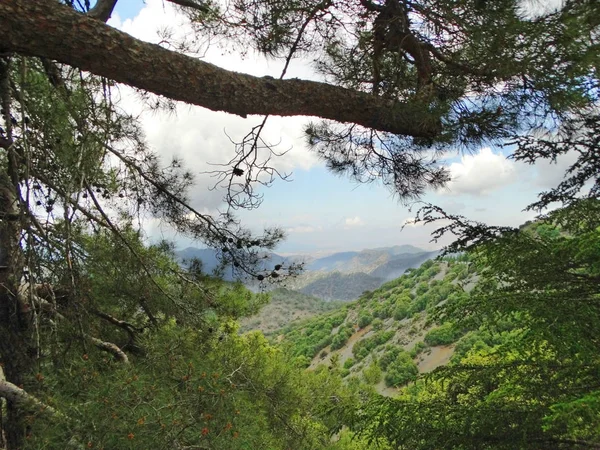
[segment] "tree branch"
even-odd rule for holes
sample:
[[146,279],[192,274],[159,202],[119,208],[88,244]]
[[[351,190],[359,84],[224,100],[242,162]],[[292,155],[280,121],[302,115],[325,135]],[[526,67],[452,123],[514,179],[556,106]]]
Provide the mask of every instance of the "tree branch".
[[99,20],[103,22],[107,22],[111,16],[115,6],[118,0],[97,0],[96,4],[88,13],[89,16],[95,19]]
[[172,3],[180,6],[197,10],[206,13],[210,11],[210,8],[203,3],[200,3],[193,0],[166,0]]
[[99,349],[113,354],[116,359],[125,364],[130,363],[127,354],[120,349],[116,344],[109,342],[103,341],[86,334],[85,336]]
[[52,0],[1,0],[0,5],[0,51],[53,59],[143,90],[217,111],[224,111],[244,117],[248,115],[312,116],[360,125],[382,131],[418,137],[431,137],[440,133],[440,121],[431,117],[426,107],[418,102],[399,102],[324,83],[296,79],[278,80],[265,77],[261,78],[225,70],[211,64],[139,40]]
[[19,409],[34,410],[41,412],[47,413],[53,416],[59,416],[61,414],[53,408],[47,405],[17,386],[5,380],[0,379],[0,395]]
[[383,5],[376,4],[374,3],[370,0],[360,0],[361,5],[370,12],[379,12],[383,11],[384,7]]
[[130,323],[119,319],[106,313],[99,310],[93,310],[92,312],[99,317],[120,328],[124,330],[133,338],[135,337],[135,332],[141,331]]

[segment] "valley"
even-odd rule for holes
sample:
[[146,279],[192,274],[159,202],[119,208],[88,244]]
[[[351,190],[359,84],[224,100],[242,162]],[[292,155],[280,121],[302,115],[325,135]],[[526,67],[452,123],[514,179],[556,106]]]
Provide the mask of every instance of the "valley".
[[[271,290],[272,300],[256,315],[242,320],[242,330],[258,329],[268,333],[282,327],[294,320],[303,319],[337,308],[339,303],[354,301],[364,293],[378,289],[384,283],[400,276],[408,269],[417,268],[424,262],[436,256],[440,251],[427,251],[411,245],[401,245],[389,247],[363,250],[359,252],[342,252],[318,258],[314,258],[307,255],[283,256],[274,253],[266,254],[263,263],[265,267],[294,262],[304,263],[304,269],[300,275],[289,279],[280,287]],[[203,272],[210,273],[218,268],[219,262],[214,250],[189,247],[175,253],[183,264],[193,259],[201,260]],[[253,280],[244,280],[245,285],[256,292],[263,288]],[[223,271],[226,278],[231,271],[224,267]]]

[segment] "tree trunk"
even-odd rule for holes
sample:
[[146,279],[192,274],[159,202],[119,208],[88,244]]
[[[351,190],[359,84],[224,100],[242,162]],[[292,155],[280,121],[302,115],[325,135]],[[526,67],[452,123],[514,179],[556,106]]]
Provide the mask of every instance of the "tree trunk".
[[[17,386],[23,386],[26,374],[31,371],[34,360],[29,344],[29,314],[19,300],[18,290],[23,272],[23,263],[22,250],[19,243],[21,231],[21,219],[17,189],[19,181],[16,156],[12,144],[9,85],[9,59],[5,58],[0,61],[0,96],[4,125],[1,146],[6,155],[5,165],[0,172],[0,359],[6,380]],[[19,409],[12,399],[7,399],[7,418],[3,425],[7,444],[9,450],[20,449],[25,435],[25,412]]]
[[224,111],[245,117],[249,115],[312,116],[360,125],[382,131],[418,137],[432,137],[440,132],[440,123],[429,114],[425,105],[417,103],[404,103],[381,98],[365,93],[323,83],[296,79],[278,80],[266,77],[261,78],[225,70],[211,64],[138,40],[103,23],[51,0],[0,0],[0,50],[53,59],[119,82],[174,99],[201,106],[216,111]]
[[[0,240],[0,358],[6,380],[17,386],[23,386],[26,374],[31,370],[33,360],[28,343],[28,317],[19,301],[17,292],[22,272],[22,267],[18,242],[20,221],[14,219],[15,215],[15,197],[6,178],[2,176],[0,186]],[[8,398],[7,405],[7,417],[4,425],[7,444],[9,450],[20,449],[25,435],[24,414],[12,400]]]

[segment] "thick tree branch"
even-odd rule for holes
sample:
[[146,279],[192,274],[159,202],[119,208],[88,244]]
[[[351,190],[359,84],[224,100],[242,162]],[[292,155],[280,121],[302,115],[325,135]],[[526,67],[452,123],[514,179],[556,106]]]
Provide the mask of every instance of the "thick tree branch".
[[111,16],[115,6],[118,0],[98,0],[96,4],[88,13],[89,16],[100,21],[104,22],[108,21]]
[[34,410],[52,415],[60,415],[55,409],[43,403],[36,398],[29,394],[24,390],[13,384],[5,380],[0,379],[0,397],[4,398],[15,406],[20,409],[32,411]]
[[251,114],[289,116],[305,115],[357,124],[382,131],[418,137],[432,137],[440,132],[440,123],[429,115],[424,105],[398,102],[324,83],[294,79],[282,80],[255,77],[225,70],[211,64],[136,39],[72,9],[50,0],[0,0],[0,50],[53,59],[143,90],[217,111],[224,111],[244,117]]
[[85,335],[95,346],[101,350],[111,353],[116,359],[125,364],[129,364],[129,360],[127,354],[120,349],[116,344],[109,342],[103,341],[89,335]]

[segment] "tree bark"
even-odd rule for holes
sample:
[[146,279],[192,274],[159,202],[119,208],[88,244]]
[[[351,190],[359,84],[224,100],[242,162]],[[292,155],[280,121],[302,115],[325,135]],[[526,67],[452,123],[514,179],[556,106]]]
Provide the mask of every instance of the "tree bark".
[[[23,265],[22,250],[19,244],[21,230],[20,209],[18,191],[19,180],[17,166],[17,158],[13,145],[10,109],[9,82],[10,58],[1,58],[0,63],[0,99],[5,137],[0,145],[6,156],[6,170],[0,172],[0,359],[6,380],[18,386],[24,384],[25,376],[32,367],[33,360],[29,343],[29,315],[23,304],[19,303],[18,289],[21,281]],[[7,396],[7,416],[4,425],[6,442],[9,450],[21,448],[25,432],[25,413]]]
[[36,398],[17,386],[0,378],[0,397],[7,399],[11,403],[24,412],[32,411],[42,413],[47,413],[51,415],[58,415],[57,411],[53,408],[43,403]]
[[244,117],[248,115],[313,116],[340,122],[353,123],[377,130],[416,137],[432,137],[440,132],[440,121],[430,117],[425,106],[418,103],[392,101],[361,92],[323,83],[296,79],[278,80],[267,77],[261,78],[225,70],[206,62],[141,41],[53,0],[0,0],[0,51],[52,59],[143,90],[217,111],[224,111]]

